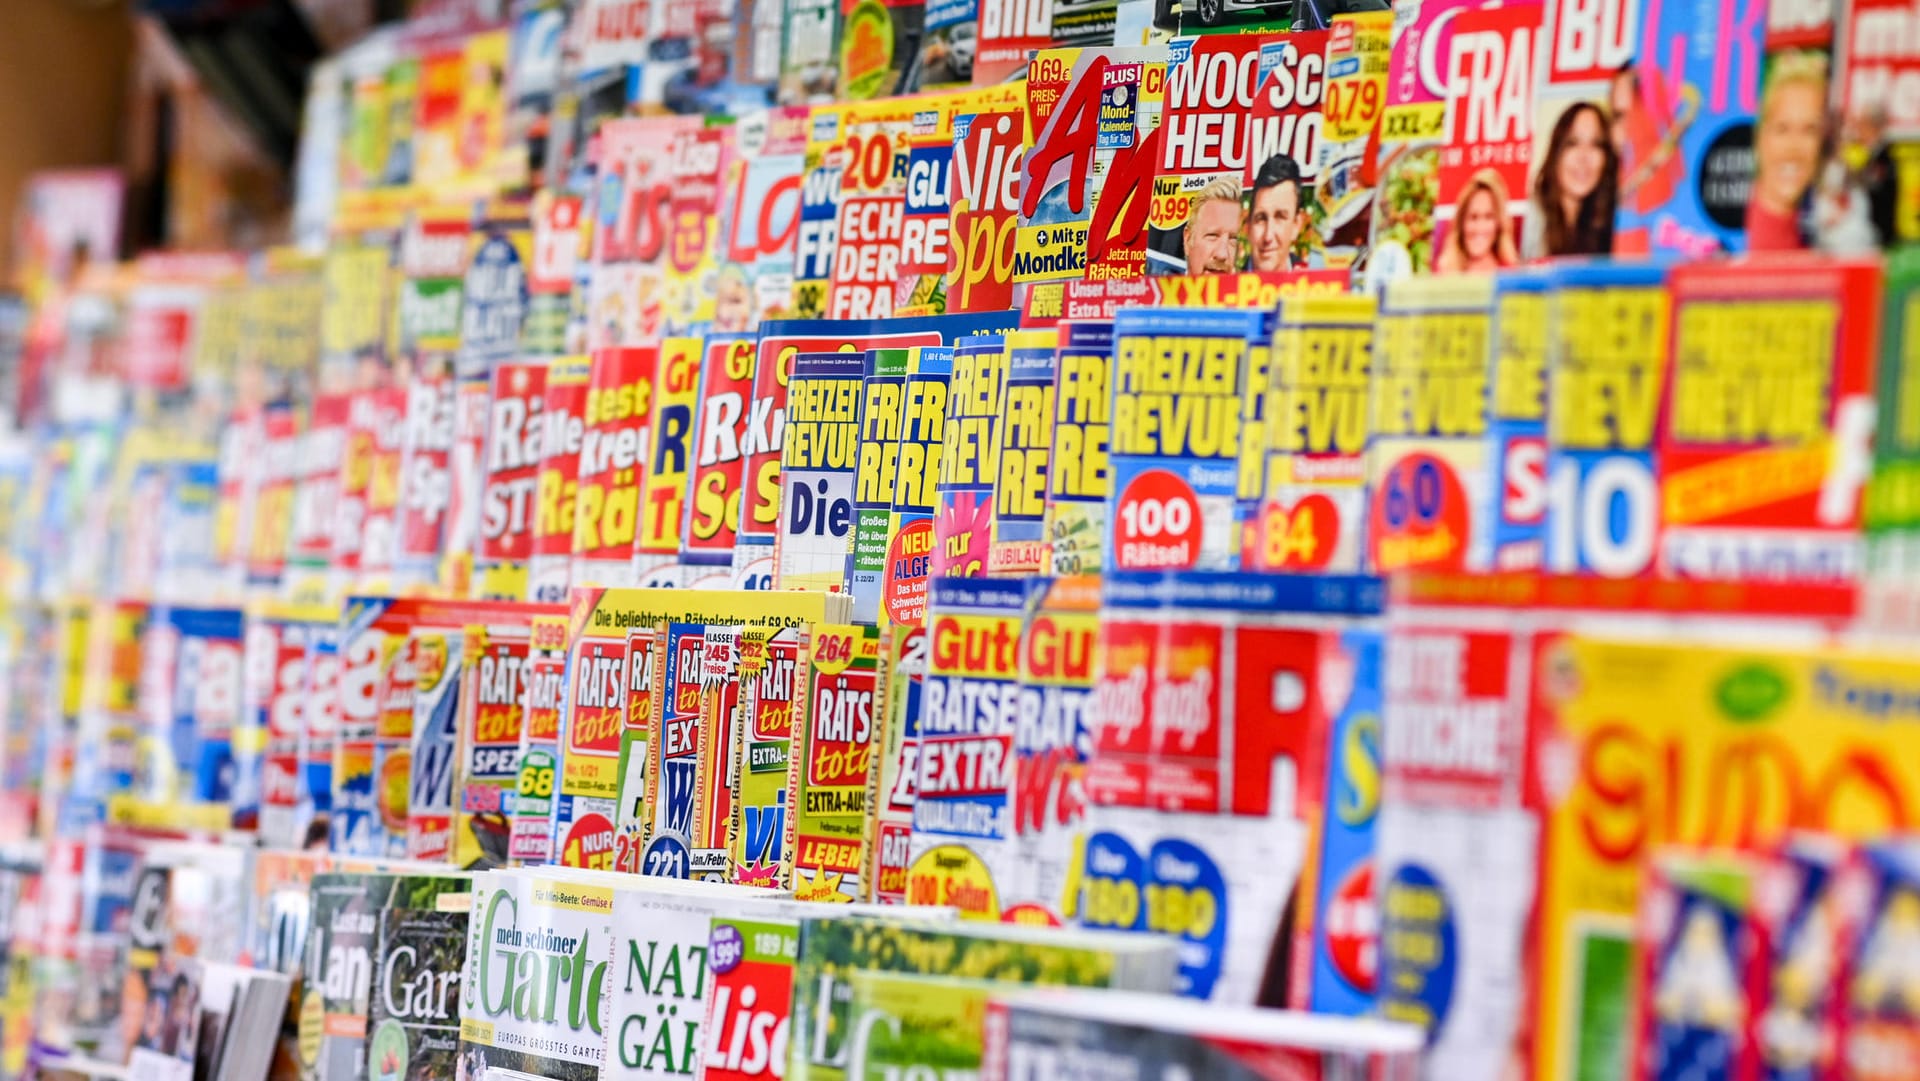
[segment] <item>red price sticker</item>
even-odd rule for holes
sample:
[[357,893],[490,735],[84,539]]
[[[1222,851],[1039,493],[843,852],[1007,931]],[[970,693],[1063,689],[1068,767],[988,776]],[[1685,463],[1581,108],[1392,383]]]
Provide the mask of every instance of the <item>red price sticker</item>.
[[1176,570],[1192,568],[1197,562],[1202,532],[1200,508],[1196,495],[1185,479],[1165,470],[1148,470],[1130,481],[1118,500],[1116,566],[1123,570]]
[[1369,540],[1374,571],[1383,574],[1409,569],[1462,570],[1469,540],[1468,509],[1463,486],[1451,464],[1431,453],[1410,454],[1394,463],[1373,494],[1369,518]]
[[1292,505],[1268,504],[1263,514],[1262,531],[1262,551],[1266,570],[1322,570],[1331,562],[1338,545],[1340,534],[1340,516],[1337,507],[1328,496],[1316,493],[1305,497]]

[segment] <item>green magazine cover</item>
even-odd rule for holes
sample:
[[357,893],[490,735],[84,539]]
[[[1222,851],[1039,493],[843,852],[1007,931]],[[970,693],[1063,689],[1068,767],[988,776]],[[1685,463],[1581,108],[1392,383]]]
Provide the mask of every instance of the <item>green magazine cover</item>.
[[808,918],[801,921],[798,958],[795,967],[787,1081],[850,1081],[851,1036],[860,1024],[852,978],[860,972],[949,977],[1002,984],[1111,988],[1166,991],[1171,988],[1175,946],[1170,940],[986,923],[940,925],[865,918]]

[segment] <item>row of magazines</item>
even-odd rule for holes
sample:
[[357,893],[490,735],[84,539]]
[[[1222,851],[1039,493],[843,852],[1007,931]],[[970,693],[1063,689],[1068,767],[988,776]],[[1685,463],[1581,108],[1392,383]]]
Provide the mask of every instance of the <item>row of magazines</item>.
[[[203,841],[161,840],[121,833],[102,840],[85,892],[90,921],[65,969],[52,963],[59,947],[24,937],[57,874],[19,849],[0,862],[6,935],[7,1076],[43,1076],[65,1070],[154,1081],[443,1081],[944,1078],[1281,1081],[1290,1078],[1412,1079],[1420,1037],[1410,1026],[1276,1011],[1210,1007],[1169,997],[1177,950],[1172,940],[958,921],[947,907],[827,908],[756,890],[555,868],[459,873],[420,864],[359,864],[304,853],[249,853]],[[22,1042],[21,1013],[62,1025]],[[21,1002],[23,983],[40,977],[38,1001]]]

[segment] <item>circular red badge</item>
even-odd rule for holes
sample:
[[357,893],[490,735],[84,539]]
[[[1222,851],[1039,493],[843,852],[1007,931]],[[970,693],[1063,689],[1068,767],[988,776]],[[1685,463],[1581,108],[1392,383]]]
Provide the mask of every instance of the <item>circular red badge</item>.
[[1203,528],[1198,500],[1190,485],[1182,478],[1166,470],[1149,470],[1133,478],[1120,495],[1117,506],[1115,565],[1123,570],[1179,570],[1192,568],[1198,561]]
[[1374,489],[1369,516],[1369,546],[1375,572],[1383,574],[1410,569],[1456,571],[1463,568],[1469,536],[1469,511],[1463,485],[1451,464],[1431,453],[1418,452],[1397,460]]
[[1340,539],[1340,514],[1332,499],[1316,492],[1291,505],[1270,502],[1264,510],[1260,539],[1263,569],[1277,571],[1307,571],[1323,569],[1332,561]]

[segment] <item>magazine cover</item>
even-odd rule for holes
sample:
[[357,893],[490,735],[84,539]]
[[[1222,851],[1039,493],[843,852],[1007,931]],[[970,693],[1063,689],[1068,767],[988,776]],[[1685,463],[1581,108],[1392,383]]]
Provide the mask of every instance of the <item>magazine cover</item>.
[[933,556],[929,570],[930,576],[977,576],[985,574],[991,539],[992,488],[998,475],[999,413],[1007,371],[1005,340],[1003,335],[981,335],[964,339],[956,344],[936,493],[938,503],[934,517]]
[[504,1069],[561,1081],[599,1081],[608,1046],[603,996],[611,990],[608,967],[612,953],[615,889],[595,881],[523,871],[486,871],[474,878],[465,965],[460,982],[460,1073],[469,1078],[485,1077],[490,1070]]
[[1667,386],[1670,309],[1666,269],[1659,265],[1596,265],[1563,267],[1557,273],[1552,312],[1556,331],[1550,346],[1546,470],[1548,485],[1546,568],[1549,572],[1616,578],[1642,577],[1654,571],[1659,553],[1658,424]]
[[542,603],[564,603],[571,574],[571,560],[575,531],[576,498],[589,399],[598,400],[592,378],[593,362],[586,356],[553,357],[547,364],[540,417],[539,461],[532,513],[526,597],[518,598]]
[[301,700],[307,704],[300,712],[302,727],[302,769],[305,779],[305,790],[313,806],[313,815],[301,840],[306,846],[330,842],[336,761],[342,725],[340,631],[333,620],[309,625]]
[[952,189],[949,195],[950,219],[945,299],[947,310],[959,312],[1001,310],[1015,306],[1013,268],[1019,209],[1021,167],[1024,153],[1025,118],[1019,104],[957,117],[947,158]]
[[731,122],[696,126],[679,132],[672,148],[671,193],[663,213],[669,230],[666,240],[664,296],[664,333],[676,336],[702,336],[711,330],[718,315],[718,278],[720,202],[736,133]]
[[261,800],[257,829],[264,844],[275,849],[294,849],[304,846],[307,823],[313,818],[313,798],[304,766],[306,732],[302,721],[309,642],[317,623],[329,623],[332,617],[318,612],[296,619],[297,611],[269,608],[266,617],[250,617],[247,624],[245,705],[254,715],[253,726],[266,734],[260,770]]
[[881,589],[891,539],[891,517],[897,489],[905,479],[899,470],[905,402],[903,393],[909,365],[919,358],[916,350],[868,350],[864,362],[860,431],[853,499],[853,533],[846,562],[845,581],[853,597],[855,622],[883,624]]
[[522,354],[522,333],[529,316],[534,272],[546,270],[534,258],[534,238],[526,202],[492,201],[469,236],[462,289],[461,326],[454,372],[460,380],[483,379],[497,366],[515,361]]
[[1490,527],[1467,549],[1468,568],[1479,571],[1533,570],[1543,566],[1544,546],[1543,525],[1547,508],[1545,423],[1552,280],[1546,272],[1507,272],[1496,277],[1493,302],[1491,391],[1489,397],[1487,462],[1492,473],[1478,518]]
[[851,1042],[846,1070],[849,1077],[919,1074],[934,1070],[977,1071],[981,1065],[989,1000],[998,988],[993,982],[854,969],[846,982],[850,1015],[859,1018],[863,1035]]
[[490,396],[479,519],[480,523],[472,582],[475,597],[521,601],[529,597],[528,566],[532,556],[534,522],[540,506],[537,502],[547,365],[541,361],[525,363],[502,363],[491,368]]
[[657,378],[654,383],[651,445],[642,449],[647,454],[645,482],[640,494],[638,533],[633,545],[633,579],[641,586],[681,586],[684,569],[678,564],[693,449],[694,411],[699,406],[703,342],[700,338],[676,337],[662,341]]
[[840,5],[829,0],[780,0],[784,13],[784,34],[777,97],[782,106],[804,106],[831,102],[835,95],[838,72],[834,43],[839,40],[837,21]]
[[664,628],[664,645],[653,704],[654,716],[648,742],[649,821],[645,829],[646,844],[641,863],[641,874],[683,879],[690,877],[699,804],[700,758],[705,717],[701,675],[705,665],[707,624],[674,622]]
[[781,525],[777,538],[775,588],[785,590],[808,589],[844,593],[854,525],[853,502],[857,480],[862,411],[861,393],[865,363],[860,353],[802,353],[793,358],[781,470]]
[[745,627],[708,627],[702,668],[700,672],[702,717],[699,732],[698,777],[693,847],[689,857],[690,877],[706,882],[723,884],[730,881],[736,817],[734,798],[737,787],[736,728],[740,724],[739,709],[745,699],[744,680],[740,672],[740,640]]
[[1053,439],[1043,528],[1053,575],[1075,575],[1093,572],[1104,564],[1103,540],[1107,531],[1106,510],[1112,494],[1109,452],[1111,398],[1112,326],[1108,321],[1074,319],[1060,323],[1054,399]]
[[446,550],[452,495],[456,386],[447,356],[437,355],[407,383],[403,441],[404,451],[397,518],[393,582],[395,588],[420,588],[433,586],[440,579],[442,553]]
[[[331,597],[337,584],[330,569],[336,521],[335,510],[339,503],[353,396],[338,394],[317,395],[308,414],[305,429],[293,436],[294,456],[289,469],[292,480],[284,561],[289,590],[282,591],[295,599]],[[404,390],[399,400],[404,406]]]
[[[1161,48],[1046,49],[1029,62],[1025,158],[1022,167],[1022,205],[1016,244],[1014,281],[1024,283],[1084,278],[1133,278],[1145,275],[1152,178],[1159,165],[1163,146],[1160,116],[1167,53]],[[1101,191],[1128,193],[1125,198],[1092,199],[1096,177]]]
[[1446,277],[1406,279],[1386,285],[1380,305],[1371,366],[1371,400],[1367,474],[1371,488],[1365,528],[1368,568],[1381,575],[1410,570],[1461,570],[1488,526],[1474,511],[1485,505],[1492,478],[1485,456],[1493,278],[1477,273]]
[[1115,44],[1118,6],[1113,0],[1097,0],[1091,3],[1073,3],[1068,0],[980,0],[973,74],[974,86],[999,84],[1018,78],[1035,52],[1058,47],[1088,46],[1097,47]]
[[896,623],[885,631],[884,646],[888,658],[884,694],[885,721],[879,740],[871,790],[872,810],[871,879],[874,883],[872,899],[877,904],[905,905],[911,857],[913,811],[919,780],[919,730],[927,666],[927,644],[923,610],[920,621]]
[[560,726],[567,690],[565,671],[568,626],[566,615],[535,616],[531,622],[524,681],[525,697],[519,712],[524,721],[518,735],[518,763],[508,831],[508,858],[514,865],[537,865],[552,862],[554,822],[560,766]]
[[1253,271],[1271,272],[1326,265],[1327,211],[1318,198],[1324,132],[1328,31],[1321,29],[1261,38],[1258,50],[1243,168],[1238,176],[1247,197],[1245,229],[1245,267]]
[[1015,767],[1013,747],[1018,716],[1021,634],[1028,590],[1026,582],[937,578],[930,583],[927,639],[929,659],[917,728],[918,776],[913,802],[913,829],[907,887],[907,903],[953,905],[969,918],[998,921],[1013,868],[1011,805]]
[[461,347],[463,293],[472,228],[472,210],[467,204],[430,204],[412,212],[401,236],[396,259],[396,294],[388,346],[402,373],[416,373],[445,365]]
[[897,478],[888,520],[888,536],[878,593],[880,618],[887,625],[924,623],[927,583],[934,556],[935,514],[938,508],[938,479],[944,450],[953,371],[953,351],[946,347],[915,347],[909,351],[908,371],[903,387],[903,417],[896,467]]
[[918,74],[919,45],[924,32],[927,13],[926,1],[883,3],[879,0],[857,0],[844,8],[838,35],[838,70],[834,96],[842,102],[884,98],[921,89],[919,85],[907,85],[907,79]]
[[1758,1064],[1757,1050],[1747,1038],[1748,981],[1756,963],[1756,946],[1750,926],[1759,886],[1757,864],[1732,852],[1668,850],[1652,857],[1641,888],[1635,943],[1640,955],[1634,997],[1632,1076],[1650,1081],[1709,1072],[1724,1077],[1751,1076]]
[[[1127,722],[1098,729],[1087,774],[1093,805],[1089,810],[1081,923],[1090,927],[1174,933],[1184,941],[1175,991],[1192,997],[1237,1004],[1281,1001],[1292,932],[1285,917],[1300,873],[1311,856],[1310,814],[1296,803],[1323,776],[1326,726],[1315,692],[1321,685],[1323,651],[1318,636],[1300,630],[1300,623],[1378,615],[1382,597],[1375,579],[1231,574],[1124,574],[1104,580],[1101,647],[1105,656],[1095,693],[1102,714]],[[1157,888],[1214,894],[1215,920],[1164,925],[1123,898]],[[1353,667],[1330,665],[1327,696],[1344,702]]]
[[[1453,68],[1440,66],[1440,58],[1452,59],[1453,24],[1463,13],[1479,6],[1483,0],[1425,0],[1418,4],[1398,6],[1393,13],[1390,54],[1383,82],[1376,84],[1384,93],[1374,144],[1365,148],[1361,172],[1372,177],[1379,196],[1374,200],[1366,269],[1368,288],[1375,290],[1398,278],[1434,271],[1435,230],[1439,206],[1439,158],[1446,135]],[[1344,36],[1336,21],[1334,45]],[[1337,94],[1329,87],[1329,113]],[[1360,86],[1341,86],[1342,95]]]
[[301,1076],[308,1081],[357,1081],[368,1077],[369,1017],[373,1006],[375,965],[379,952],[382,914],[395,908],[435,910],[441,896],[465,893],[472,885],[470,879],[450,877],[398,877],[389,875],[324,872],[313,876],[311,891],[311,924],[303,970],[308,973],[301,1018],[318,1018],[321,1032],[316,1040],[301,1039]]
[[363,587],[378,591],[394,590],[399,586],[394,577],[399,553],[401,514],[405,483],[407,390],[397,386],[373,392],[371,444],[363,463],[367,478],[360,554],[359,581]]
[[1911,842],[1896,841],[1866,847],[1861,863],[1864,886],[1846,907],[1852,929],[1852,943],[1844,957],[1840,975],[1845,987],[1840,1010],[1841,1043],[1836,1055],[1843,1062],[1855,1062],[1880,1050],[1889,1053],[1887,1078],[1898,1072],[1901,1057],[1920,1044],[1920,1026],[1915,1025],[1912,1012],[1894,1005],[1901,982],[1887,962],[1886,948],[1904,936],[1905,912],[1920,895],[1920,853]]
[[1813,1076],[1836,1067],[1840,1050],[1842,979],[1838,978],[1856,934],[1845,904],[1865,892],[1865,875],[1854,846],[1811,834],[1789,837],[1765,855],[1757,880],[1750,930],[1758,974],[1748,986],[1757,998],[1747,1016],[1747,1036],[1759,1066],[1759,1076],[1774,1081]]
[[785,848],[788,786],[795,706],[801,672],[801,632],[797,629],[743,628],[740,635],[738,675],[741,683],[739,714],[733,729],[732,851],[729,882],[778,890],[789,885],[790,852]]
[[595,351],[607,348],[644,346],[667,334],[667,251],[672,224],[671,201],[674,194],[675,149],[687,133],[700,130],[698,117],[619,117],[604,124],[595,143],[599,206],[592,232],[593,253],[588,311],[588,348]]
[[526,258],[525,311],[518,352],[492,360],[488,369],[495,370],[522,355],[533,358],[561,355],[564,351],[575,276],[581,261],[581,234],[587,215],[581,196],[543,188],[534,195],[531,207],[531,246]]
[[[895,179],[892,165],[896,143],[904,154],[917,109],[915,104],[901,98],[817,105],[810,115],[794,272],[793,308],[800,316],[866,320],[892,314],[894,273],[881,274],[883,264],[897,262],[904,204],[904,177]],[[808,43],[807,48],[831,48],[831,43],[847,40],[836,36],[825,44]],[[850,254],[844,258],[839,254],[843,246]]]
[[409,772],[403,834],[405,859],[446,863],[452,858],[455,771],[465,650],[462,630],[415,629],[410,644],[416,681],[407,761]]
[[857,1009],[849,982],[858,972],[961,977],[1004,984],[1164,990],[1172,962],[1172,945],[1160,940],[997,925],[937,925],[846,916],[800,919],[798,956],[792,978],[793,996],[787,1044],[790,1052],[785,1081],[837,1081],[849,1077],[857,1035],[871,1029]]
[[458,378],[453,389],[451,428],[447,473],[447,504],[444,510],[445,529],[435,582],[443,595],[465,597],[473,594],[474,560],[479,544],[485,471],[485,450],[490,418],[489,376],[484,372],[477,376]]
[[[1893,93],[1902,72],[1911,69],[1917,50],[1896,29],[1905,26],[1911,9],[1899,0],[1857,0],[1844,6],[1768,5],[1769,22],[1775,21],[1774,6],[1782,7],[1777,21],[1818,22],[1822,17],[1834,20],[1834,74],[1831,102],[1839,108],[1839,159],[1855,175],[1841,188],[1831,161],[1823,171],[1815,205],[1827,213],[1857,201],[1866,203],[1871,225],[1871,244],[1892,251],[1920,236],[1920,216],[1911,211],[1915,188],[1913,143],[1920,138],[1920,104]],[[1795,89],[1792,112],[1765,109],[1773,118],[1795,117],[1797,122],[1785,130],[1802,129],[1812,110],[1808,98],[1818,101],[1826,96],[1816,92],[1817,60],[1802,63],[1783,89]],[[1796,178],[1791,169],[1778,173],[1784,179]]]
[[1084,768],[1092,750],[1094,719],[1091,715],[1100,604],[1099,580],[1091,575],[1056,579],[1029,587],[1020,651],[1019,707],[1013,733],[1011,799],[1012,873],[1002,887],[1002,918],[1008,921],[1060,925],[1077,915],[1087,797]]
[[[770,894],[730,885],[677,885],[678,889],[621,889],[614,896],[612,966],[604,1006],[608,1020],[607,1055],[601,1077],[609,1081],[665,1080],[697,1076],[711,1037],[704,1030],[711,1002],[716,961],[710,948],[713,924],[721,918],[752,915]],[[765,905],[769,915],[778,909]]]
[[1045,512],[1052,453],[1055,384],[1057,380],[1057,332],[1051,329],[1014,331],[1007,335],[1007,365],[998,423],[998,463],[993,482],[993,513],[987,572],[994,575],[1037,574],[1049,565],[1045,529]]
[[1253,312],[1127,308],[1115,317],[1111,445],[1113,496],[1104,548],[1104,570],[1223,570],[1238,566],[1240,539],[1234,531],[1240,401],[1245,356],[1252,342],[1272,335],[1271,316]]
[[625,708],[620,738],[620,752],[617,770],[619,781],[614,817],[614,871],[639,874],[648,826],[652,821],[650,805],[650,741],[653,723],[653,695],[665,637],[657,625],[628,628],[624,635]]
[[1254,32],[1177,38],[1168,46],[1160,157],[1154,167],[1145,272],[1160,275],[1235,272],[1247,264],[1250,249],[1242,180],[1247,171],[1262,50],[1270,39]]
[[[1799,247],[1799,204],[1817,169],[1772,137],[1756,138],[1761,89],[1758,66],[1766,21],[1763,0],[1737,0],[1711,11],[1647,4],[1639,12],[1640,39],[1630,73],[1612,95],[1620,111],[1615,118],[1621,163],[1613,252],[1698,257],[1715,253]],[[1824,113],[1824,76],[1816,94],[1773,94],[1768,103],[1771,121],[1797,123],[1809,112]],[[1732,66],[1734,56],[1755,58],[1750,65]]]
[[1433,187],[1436,212],[1430,268],[1436,274],[1487,273],[1519,264],[1519,239],[1530,207],[1525,192],[1533,146],[1534,68],[1542,15],[1540,2],[1528,2],[1469,8],[1428,33],[1447,34],[1446,110]]
[[439,1081],[454,1074],[458,1057],[461,984],[468,942],[467,912],[408,908],[397,904],[381,911],[368,1018],[367,1075],[373,1081]]
[[734,557],[735,580],[741,588],[771,589],[775,569],[773,548],[781,526],[783,508],[791,512],[791,504],[782,504],[781,465],[793,357],[809,352],[949,345],[959,336],[1001,328],[1013,318],[1005,311],[925,318],[895,318],[884,322],[804,320],[765,323],[758,348],[750,425],[742,446],[746,458],[744,499]]
[[[1751,747],[1756,730],[1764,730],[1770,751],[1811,784],[1851,784],[1862,763],[1875,763],[1877,790],[1894,799],[1909,800],[1920,784],[1904,726],[1888,724],[1868,686],[1899,697],[1920,683],[1912,666],[1904,661],[1775,649],[1706,648],[1692,643],[1612,643],[1577,636],[1563,642],[1542,707],[1555,738],[1566,739],[1580,766],[1550,807],[1540,891],[1539,1004],[1535,1042],[1537,1076],[1561,1078],[1582,1070],[1627,1068],[1621,1057],[1628,1036],[1592,1019],[1576,1029],[1573,1017],[1630,1019],[1632,966],[1643,961],[1631,944],[1633,901],[1646,864],[1661,845],[1680,844],[1698,848],[1769,845],[1781,840],[1789,823],[1711,782]],[[1794,825],[1850,842],[1883,831],[1885,818],[1869,802],[1827,801]],[[1673,818],[1657,815],[1619,784],[1654,777],[1657,771],[1675,771]],[[1616,722],[1626,709],[1649,701],[1672,703],[1675,709],[1641,716],[1655,719],[1627,740]],[[1862,927],[1862,962],[1893,941],[1882,928]],[[1614,816],[1634,828],[1612,836],[1590,832],[1596,816]]]
[[[415,606],[378,598],[356,598],[349,601],[340,626],[340,707],[337,739],[333,746],[334,767],[330,849],[335,853],[365,857],[386,857],[388,842],[376,762],[383,739],[389,751],[410,738],[414,679],[410,665],[402,663],[409,657],[408,636],[417,617]],[[400,840],[404,842],[404,814],[402,810]]]
[[253,825],[266,842],[280,849],[296,849],[306,840],[302,817],[311,815],[311,799],[302,799],[305,774],[301,768],[301,739],[306,736],[300,723],[300,696],[307,677],[307,625],[284,608],[253,612],[246,621],[246,677],[242,683],[242,707],[251,729],[262,734],[256,778],[259,785],[259,809]]
[[747,919],[717,916],[711,922],[707,956],[712,976],[704,1027],[706,1036],[697,1072],[708,1081],[764,1081],[786,1073],[794,968],[798,953],[798,922],[789,920]]
[[1874,429],[1873,343],[1877,336],[1883,273],[1878,262],[1834,261],[1815,270],[1755,265],[1737,268],[1681,267],[1671,275],[1672,387],[1659,431],[1660,571],[1671,577],[1834,583],[1858,582],[1864,566],[1859,509]]
[[508,863],[508,839],[519,770],[519,746],[529,677],[531,614],[525,622],[467,627],[462,639],[466,656],[459,695],[460,726],[458,798],[453,830],[452,863],[465,869],[504,866]]
[[824,624],[813,625],[805,641],[806,668],[790,755],[786,849],[792,850],[793,894],[800,900],[845,902],[870,900],[873,886],[866,878],[871,777],[882,722],[884,673],[877,627]]
[[[1450,1077],[1495,1079],[1508,1076],[1525,1035],[1525,993],[1532,977],[1525,929],[1536,898],[1540,869],[1541,815],[1532,795],[1530,727],[1523,708],[1530,688],[1524,676],[1535,656],[1530,636],[1502,631],[1467,631],[1444,625],[1395,628],[1389,647],[1385,713],[1407,727],[1396,737],[1390,725],[1382,749],[1382,797],[1376,819],[1374,887],[1381,924],[1376,986],[1378,1016],[1419,1026],[1428,1036],[1427,1066]],[[1444,723],[1487,752],[1468,757],[1423,735]],[[1444,972],[1430,946],[1450,936],[1455,944]],[[1629,970],[1615,973],[1629,983]]]
[[731,563],[739,528],[745,482],[745,445],[752,419],[751,413],[757,340],[744,334],[712,334],[704,341],[690,442],[683,521],[679,525],[679,562],[686,570],[688,587],[732,586]]
[[[549,425],[579,427],[577,488],[570,512],[572,561],[570,579],[580,584],[613,587],[631,585],[635,545],[642,523],[641,491],[649,483],[650,447],[659,422],[655,379],[663,358],[658,347],[606,348],[594,353],[586,391],[580,412],[562,421],[549,409]],[[543,461],[541,498],[544,513],[548,472]],[[557,498],[566,500],[566,480],[554,480],[563,486]]]
[[[721,261],[715,277],[714,334],[752,333],[762,321],[791,315],[796,241],[801,225],[801,190],[810,112],[805,106],[783,106],[749,113],[735,122],[734,153],[727,165],[727,191],[721,202]],[[779,12],[785,5],[778,0],[756,0],[755,9]]]
[[1920,565],[1920,466],[1920,417],[1909,404],[1920,387],[1919,374],[1904,363],[1920,330],[1920,305],[1915,304],[1915,290],[1920,287],[1920,255],[1903,252],[1893,255],[1886,263],[1887,280],[1882,308],[1881,348],[1877,373],[1877,424],[1874,441],[1873,470],[1863,502],[1862,521],[1868,552],[1868,568],[1877,585]]
[[1546,0],[1532,123],[1533,145],[1526,189],[1510,193],[1528,200],[1518,255],[1525,262],[1560,256],[1607,255],[1613,251],[1616,207],[1622,193],[1622,137],[1634,108],[1633,62],[1640,47],[1641,0]]
[[[1375,897],[1375,839],[1383,747],[1384,637],[1377,626],[1311,633],[1314,649],[1294,656],[1312,658],[1289,671],[1312,671],[1311,703],[1300,741],[1290,756],[1311,772],[1298,777],[1295,816],[1319,824],[1312,831],[1294,909],[1292,970],[1286,978],[1286,1006],[1322,1014],[1369,1016],[1374,1010],[1377,984],[1379,915]],[[1298,642],[1307,634],[1278,632]]]
[[1323,115],[1315,204],[1322,209],[1321,227],[1328,266],[1340,267],[1364,266],[1371,260],[1376,199],[1402,203],[1408,213],[1431,213],[1431,203],[1423,207],[1394,191],[1381,192],[1381,117],[1387,98],[1392,45],[1397,15],[1384,10],[1335,15],[1326,40]]
[[559,787],[554,829],[554,862],[562,866],[609,870],[614,860],[615,802],[619,789],[618,758],[628,703],[628,645],[625,633],[589,634],[585,625],[595,596],[590,590],[572,591],[567,667],[568,707],[562,722]]

